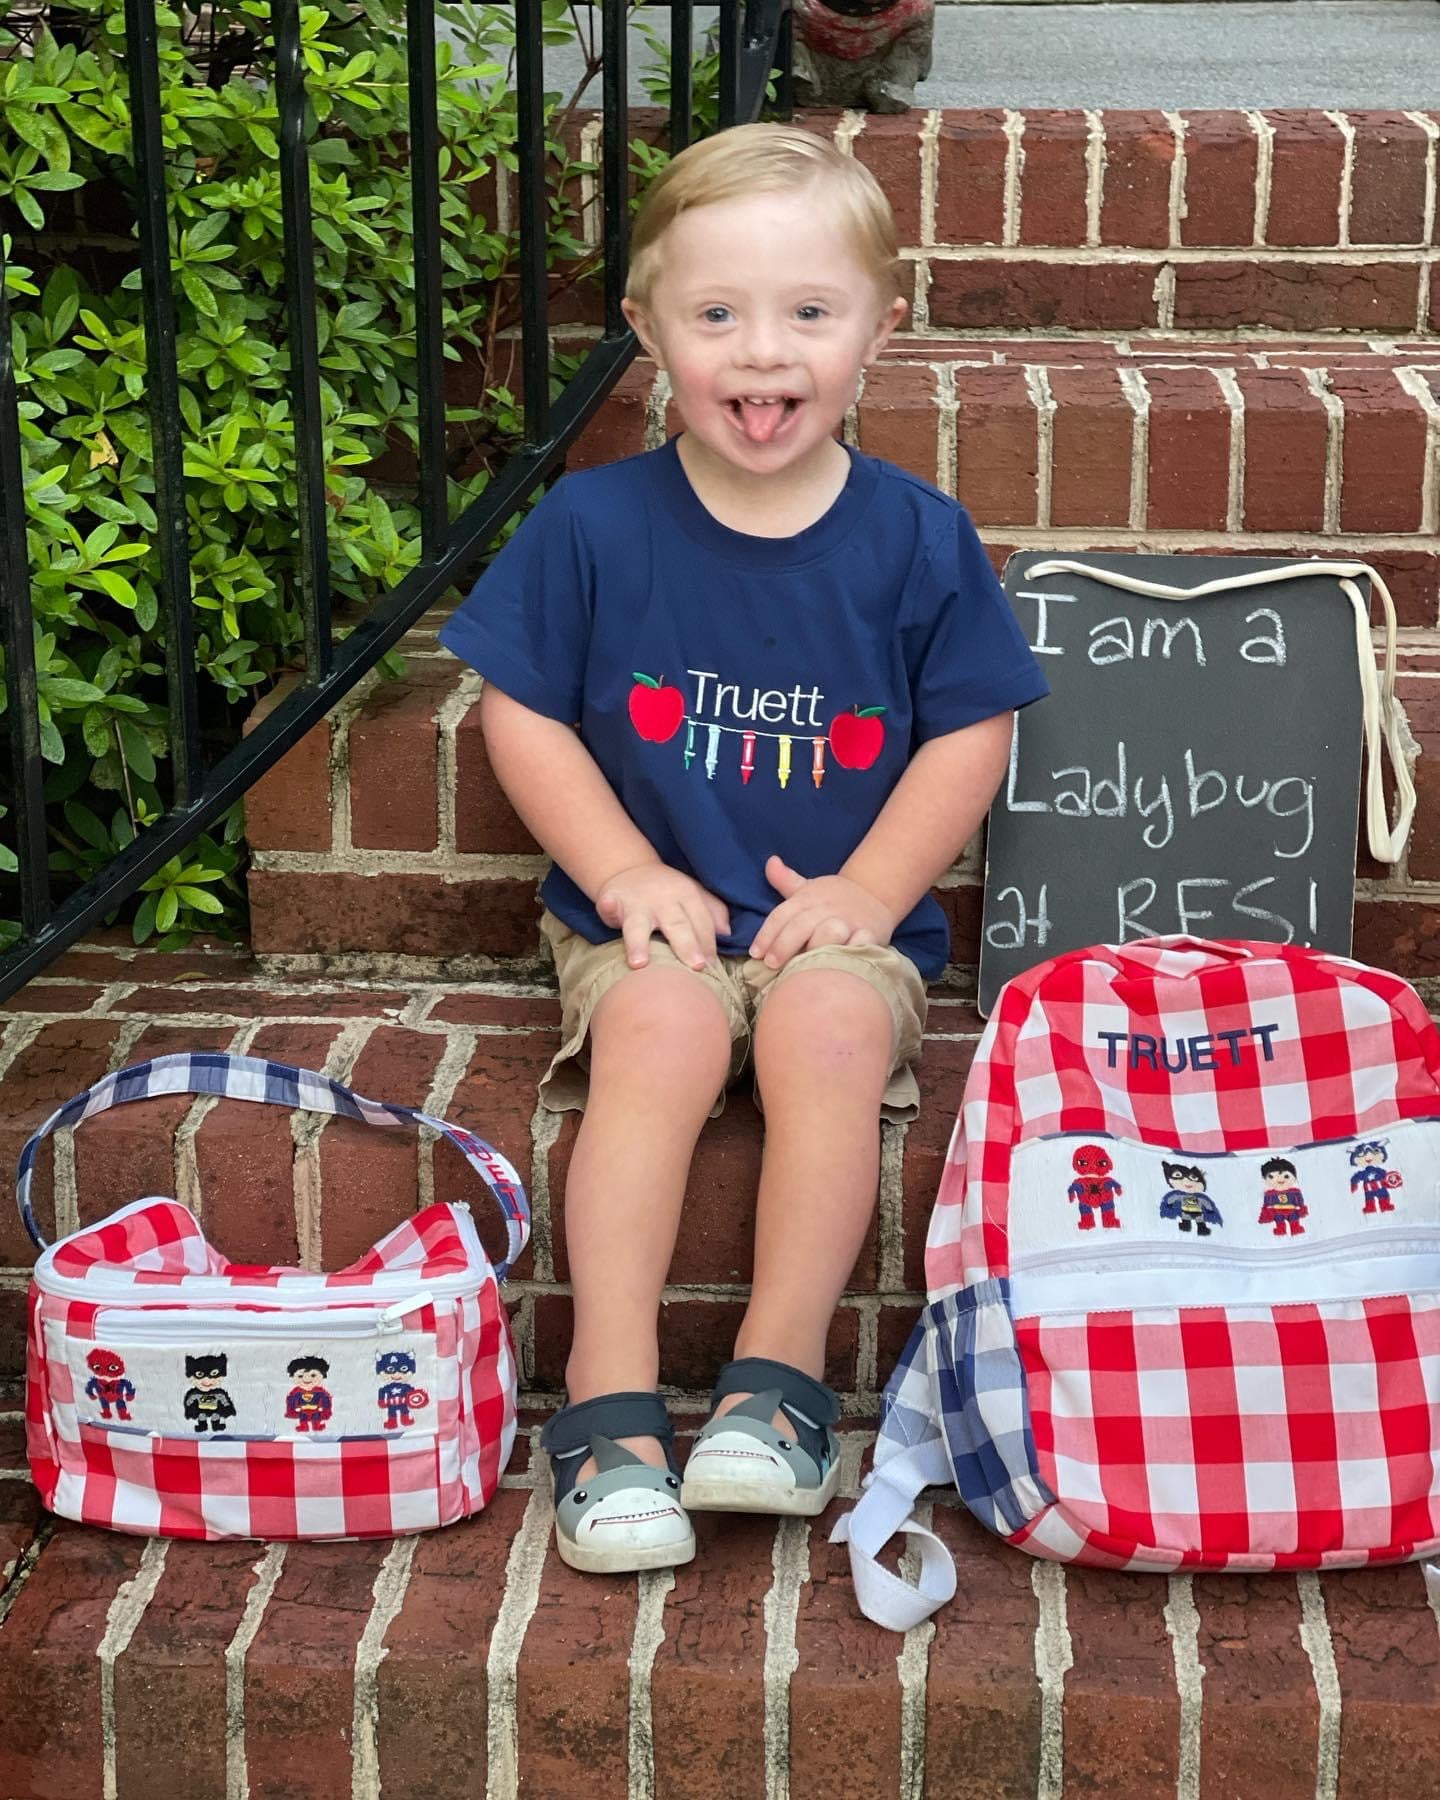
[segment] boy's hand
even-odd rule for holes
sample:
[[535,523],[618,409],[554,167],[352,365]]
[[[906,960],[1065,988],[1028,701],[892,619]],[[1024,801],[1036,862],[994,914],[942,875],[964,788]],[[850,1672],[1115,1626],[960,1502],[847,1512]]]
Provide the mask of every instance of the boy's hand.
[[765,869],[766,879],[785,898],[767,917],[750,948],[750,956],[762,959],[772,968],[779,968],[802,950],[829,945],[889,943],[897,921],[879,899],[854,880],[839,874],[806,879],[776,856],[769,857]]
[[717,934],[729,934],[729,912],[721,901],[691,877],[661,862],[637,864],[610,877],[595,896],[595,908],[603,923],[621,930],[630,968],[640,968],[648,965],[650,937],[659,931],[681,962],[700,970],[715,959]]

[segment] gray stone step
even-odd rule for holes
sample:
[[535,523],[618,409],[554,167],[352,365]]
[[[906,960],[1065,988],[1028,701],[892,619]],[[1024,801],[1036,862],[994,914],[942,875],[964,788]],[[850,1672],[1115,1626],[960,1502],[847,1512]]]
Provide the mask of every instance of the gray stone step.
[[[1229,2],[1149,4],[942,4],[937,11],[934,71],[916,95],[924,107],[1243,107],[1428,108],[1440,105],[1440,5],[1434,0],[1236,0]],[[583,74],[584,58],[577,46],[553,48],[546,57],[546,86],[570,95]],[[631,32],[632,105],[649,102],[637,74],[653,60],[640,34]],[[648,21],[668,39],[669,11],[655,5]],[[695,8],[697,40],[714,17],[713,9]],[[586,98],[599,105],[598,79]]]

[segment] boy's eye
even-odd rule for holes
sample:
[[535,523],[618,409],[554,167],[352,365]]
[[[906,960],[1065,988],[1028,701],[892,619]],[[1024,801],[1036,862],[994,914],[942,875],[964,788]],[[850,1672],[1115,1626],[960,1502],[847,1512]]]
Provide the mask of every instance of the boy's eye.
[[819,319],[824,316],[824,310],[819,304],[809,303],[797,309],[798,316],[806,322],[811,322]]
[[716,324],[723,324],[730,318],[730,310],[722,305],[706,307],[702,316],[707,323]]

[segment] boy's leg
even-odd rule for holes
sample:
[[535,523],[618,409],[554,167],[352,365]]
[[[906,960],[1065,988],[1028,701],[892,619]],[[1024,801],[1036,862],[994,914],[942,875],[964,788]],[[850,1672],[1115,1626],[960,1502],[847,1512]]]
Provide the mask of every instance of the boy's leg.
[[[657,1311],[671,1260],[694,1144],[727,1075],[731,1057],[731,1025],[717,993],[687,969],[654,965],[624,974],[602,996],[591,1019],[589,1095],[565,1186],[565,1234],[574,1298],[574,1334],[566,1372],[568,1398],[573,1403],[611,1392],[655,1389],[658,1381]],[[654,1467],[665,1462],[657,1439],[619,1440]],[[588,1458],[579,1479],[594,1472]]]
[[[752,1295],[736,1341],[735,1357],[760,1356],[783,1362],[823,1380],[828,1328],[870,1223],[878,1191],[881,1104],[893,1062],[896,1024],[886,996],[866,978],[829,967],[797,971],[767,994],[755,1027],[755,1066],[765,1112],[766,1138],[759,1193]],[[716,1412],[724,1413],[743,1398],[739,1394],[722,1401]]]

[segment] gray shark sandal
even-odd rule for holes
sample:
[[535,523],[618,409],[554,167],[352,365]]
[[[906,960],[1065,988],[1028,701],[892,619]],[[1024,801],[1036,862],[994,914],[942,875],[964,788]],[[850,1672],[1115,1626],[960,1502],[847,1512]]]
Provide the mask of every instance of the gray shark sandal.
[[[820,1513],[835,1493],[839,1478],[838,1443],[831,1428],[841,1414],[838,1398],[828,1387],[797,1369],[768,1359],[751,1357],[733,1361],[722,1369],[712,1395],[712,1408],[728,1395],[747,1392],[753,1396],[705,1424],[686,1465],[681,1502],[687,1509],[810,1516]],[[788,1434],[777,1430],[771,1421],[778,1411],[792,1423]]]
[[[679,1499],[680,1480],[673,1453],[673,1432],[662,1398],[651,1390],[602,1395],[561,1409],[544,1424],[540,1445],[550,1458],[555,1504],[557,1549],[566,1565],[587,1573],[622,1573],[686,1563],[696,1554],[694,1532]],[[617,1437],[653,1436],[661,1442],[668,1465],[656,1469],[614,1442]],[[598,1471],[580,1486],[576,1478],[587,1457],[594,1455]]]

